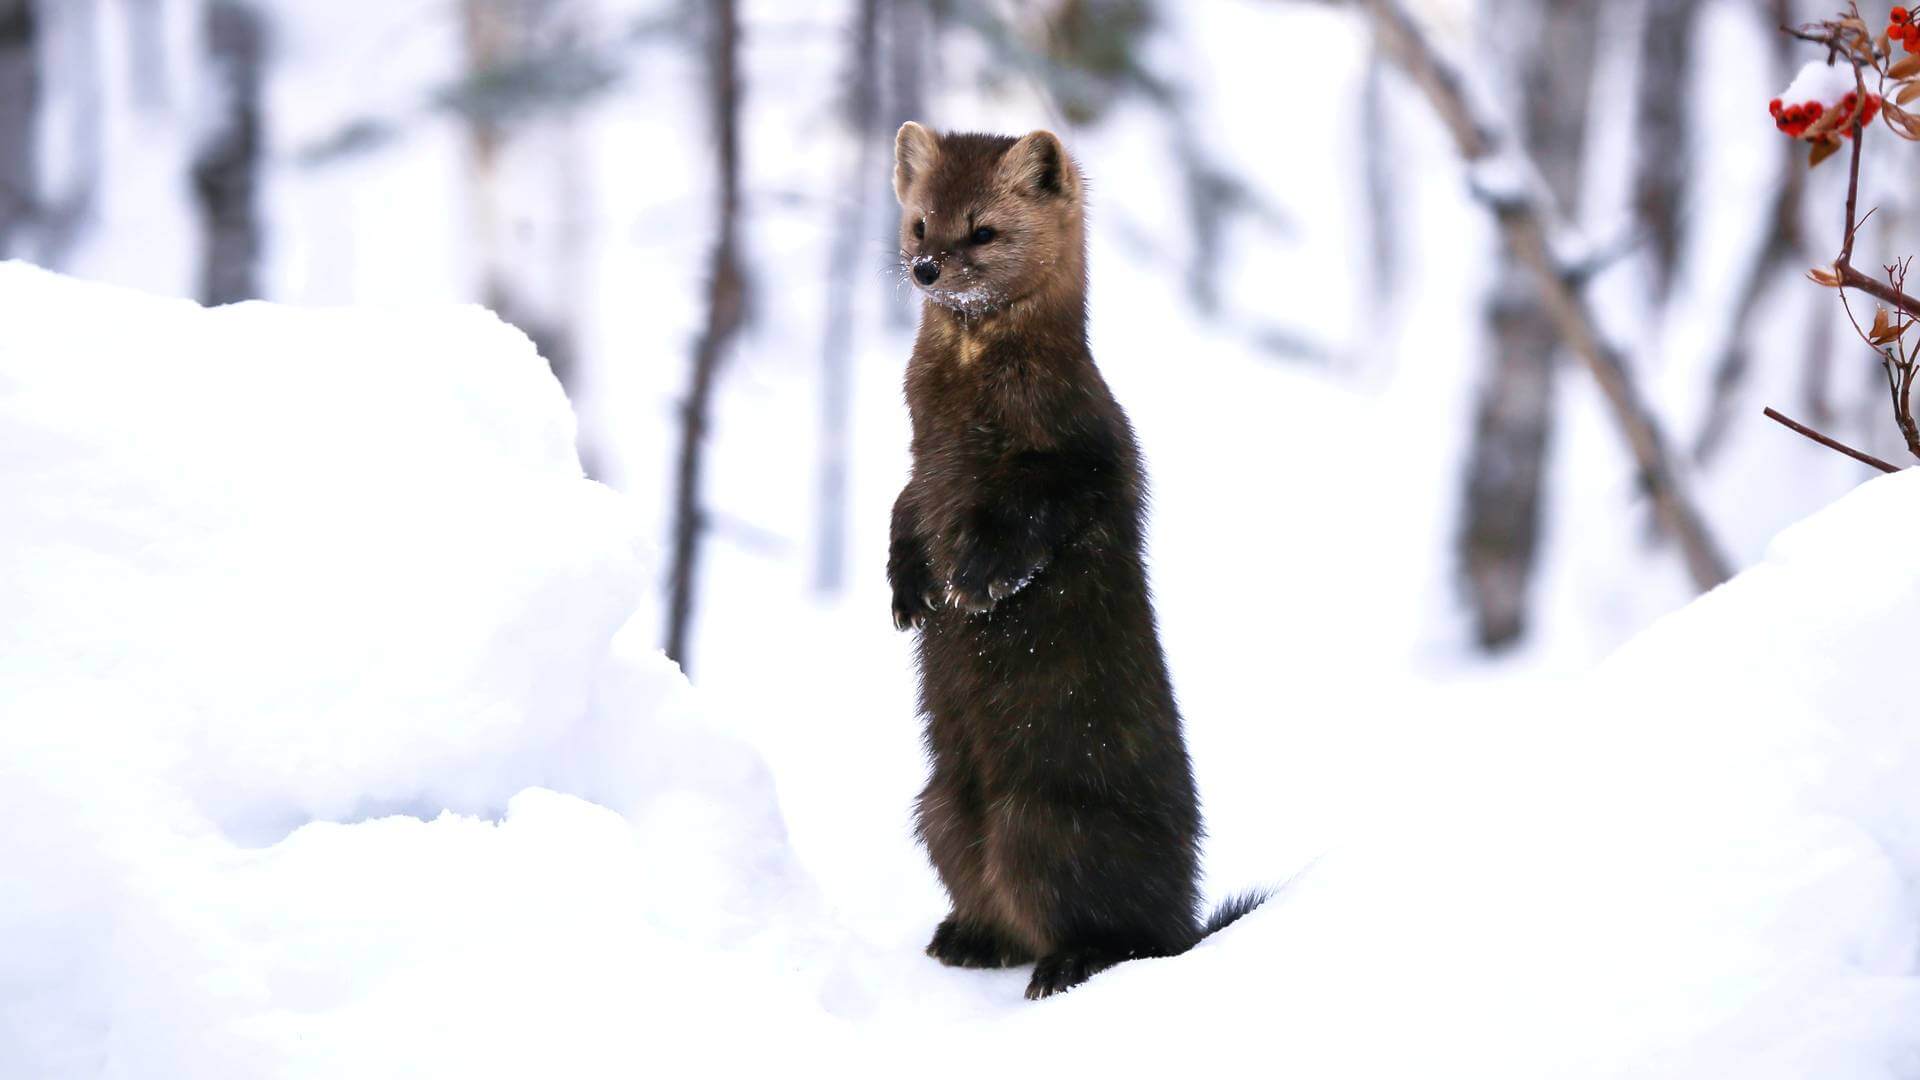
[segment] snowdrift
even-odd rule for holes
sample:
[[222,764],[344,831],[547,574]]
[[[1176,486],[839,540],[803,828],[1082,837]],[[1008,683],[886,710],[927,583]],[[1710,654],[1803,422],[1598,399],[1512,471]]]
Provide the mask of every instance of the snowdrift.
[[71,282],[17,263],[0,266],[0,849],[0,1072],[6,1077],[581,1074],[613,1047],[566,1032],[592,1027],[626,1040],[649,999],[697,994],[711,967],[677,963],[674,978],[641,977],[674,952],[759,931],[761,895],[778,896],[785,852],[768,779],[756,756],[700,721],[678,672],[650,647],[654,626],[627,626],[649,582],[642,521],[619,496],[581,477],[566,400],[527,340],[479,308],[407,312],[294,310],[253,303],[215,310]]
[[[815,753],[850,791],[878,783],[849,751],[865,721],[825,711],[776,747],[749,745],[652,648],[650,518],[580,474],[566,402],[525,339],[480,309],[312,311],[251,304],[209,311],[0,265],[0,957],[0,1076],[47,1077],[622,1076],[829,1067],[845,1075],[959,1075],[1012,1067],[1132,1075],[1155,1069],[1317,1076],[1601,1076],[1890,1077],[1919,1075],[1920,743],[1904,661],[1920,599],[1920,475],[1881,478],[1780,537],[1765,563],[1658,625],[1589,677],[1495,714],[1419,693],[1331,735],[1308,709],[1249,726],[1232,766],[1254,781],[1274,759],[1312,755],[1338,771],[1343,797],[1287,813],[1326,821],[1317,859],[1260,862],[1283,890],[1267,907],[1183,957],[1124,965],[1060,1000],[1026,1004],[1021,973],[944,971],[918,954],[919,940],[877,930],[799,852],[928,880],[911,851],[832,850],[830,831],[790,845],[786,818],[822,800],[809,769],[768,769]],[[1250,672],[1243,701],[1257,715],[1270,672]]]

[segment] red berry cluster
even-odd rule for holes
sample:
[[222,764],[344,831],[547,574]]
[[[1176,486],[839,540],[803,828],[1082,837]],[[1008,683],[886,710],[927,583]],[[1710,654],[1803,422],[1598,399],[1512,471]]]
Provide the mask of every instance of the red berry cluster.
[[1920,23],[1916,23],[1907,7],[1897,6],[1892,8],[1889,25],[1886,32],[1890,41],[1903,43],[1908,54],[1920,53]]
[[[1780,98],[1771,100],[1769,107],[1778,129],[1791,137],[1799,138],[1826,114],[1827,107],[1816,101],[1790,106],[1784,105]],[[1878,96],[1869,94],[1858,119],[1863,126],[1871,123],[1878,114],[1882,101]],[[1843,115],[1851,116],[1859,101],[1856,92],[1849,92],[1837,106]],[[1845,139],[1852,136],[1852,123],[1846,123],[1835,132]]]

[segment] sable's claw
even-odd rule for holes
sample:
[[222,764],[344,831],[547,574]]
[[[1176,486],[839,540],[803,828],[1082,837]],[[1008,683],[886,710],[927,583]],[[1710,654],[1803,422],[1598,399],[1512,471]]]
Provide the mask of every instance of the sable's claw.
[[923,627],[933,606],[925,595],[921,596],[918,605],[911,600],[903,600],[897,593],[892,606],[892,618],[897,631],[903,632]]
[[992,611],[996,603],[996,599],[990,596],[980,596],[951,583],[946,588],[945,599],[946,605],[973,615],[985,614]]

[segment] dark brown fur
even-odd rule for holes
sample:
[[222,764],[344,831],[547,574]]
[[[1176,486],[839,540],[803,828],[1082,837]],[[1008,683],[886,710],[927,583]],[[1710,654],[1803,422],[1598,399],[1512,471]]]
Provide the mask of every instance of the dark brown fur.
[[927,950],[948,965],[995,967],[1037,961],[1027,996],[1047,996],[1127,958],[1181,953],[1200,937],[1195,879],[1200,822],[1189,760],[1155,626],[1143,561],[1144,480],[1131,425],[1095,366],[1087,345],[1082,181],[1055,136],[935,135],[911,123],[901,129],[895,187],[903,208],[902,257],[909,270],[937,265],[905,383],[913,430],[913,471],[894,509],[889,570],[896,624],[919,629],[921,700],[933,769],[917,807],[918,831],[954,905]]

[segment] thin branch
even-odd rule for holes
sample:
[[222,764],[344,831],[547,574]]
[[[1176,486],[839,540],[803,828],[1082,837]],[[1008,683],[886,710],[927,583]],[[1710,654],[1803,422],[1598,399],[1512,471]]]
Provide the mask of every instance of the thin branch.
[[1840,442],[1786,416],[1768,406],[1764,411],[1764,415],[1797,433],[1811,440],[1885,473],[1899,472],[1899,468],[1883,460]]
[[[1688,494],[1680,469],[1648,404],[1642,399],[1621,354],[1605,338],[1582,282],[1553,254],[1569,246],[1555,242],[1554,225],[1559,213],[1537,183],[1493,203],[1497,223],[1514,257],[1531,269],[1562,339],[1583,362],[1598,383],[1641,471],[1660,523],[1678,541],[1693,581],[1705,591],[1730,577],[1729,565]],[[1421,89],[1453,137],[1459,152],[1471,165],[1492,157],[1497,150],[1517,157],[1527,176],[1538,176],[1532,165],[1496,125],[1475,113],[1457,73],[1439,55],[1397,0],[1366,0],[1380,41]]]
[[[1851,122],[1853,136],[1850,157],[1849,180],[1846,201],[1846,228],[1842,251],[1836,263],[1837,268],[1850,265],[1858,229],[1857,216],[1857,205],[1860,167],[1864,142],[1862,125],[1857,115]],[[1861,83],[1861,77],[1856,66],[1856,84]],[[1864,89],[1859,92],[1864,98]]]
[[1856,289],[1899,309],[1911,317],[1920,318],[1920,299],[1892,287],[1862,273],[1850,265],[1836,263],[1834,268],[1839,275],[1842,287]]
[[[1858,187],[1864,140],[1862,112],[1866,100],[1863,65],[1856,60],[1853,64],[1859,104],[1850,122],[1852,139],[1846,206],[1846,221],[1842,251],[1833,266],[1840,301],[1858,336],[1880,355],[1888,377],[1894,417],[1910,452],[1920,458],[1920,423],[1912,416],[1911,392],[1917,368],[1896,333],[1891,348],[1864,329],[1854,315],[1845,291],[1852,286],[1892,306],[1897,312],[1911,318],[1920,318],[1920,301],[1906,294],[1906,262],[1886,266],[1888,281],[1884,284],[1855,269],[1851,263],[1858,232],[1865,219],[1858,216]],[[1833,31],[1836,42],[1843,30]],[[1876,332],[1882,323],[1876,319]]]
[[[1845,208],[1846,220],[1842,251],[1832,266],[1842,289],[1855,288],[1897,308],[1914,317],[1920,317],[1920,300],[1906,294],[1903,290],[1884,284],[1857,270],[1851,265],[1857,234],[1864,221],[1857,214],[1860,170],[1864,144],[1864,126],[1860,117],[1868,98],[1860,63],[1854,65],[1857,99],[1856,112],[1850,121],[1852,132],[1848,185]],[[1828,44],[1836,50],[1843,50],[1837,38],[1823,39],[1794,31],[1794,36]]]

